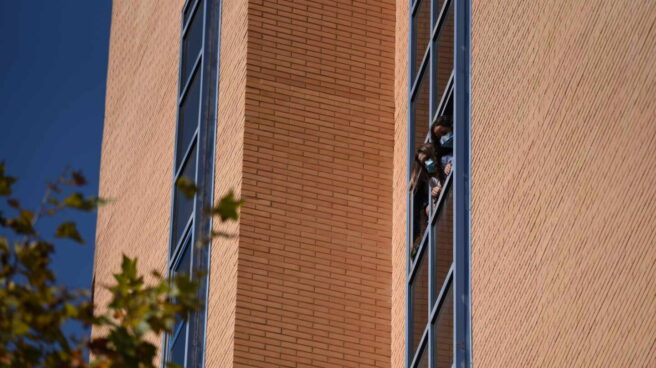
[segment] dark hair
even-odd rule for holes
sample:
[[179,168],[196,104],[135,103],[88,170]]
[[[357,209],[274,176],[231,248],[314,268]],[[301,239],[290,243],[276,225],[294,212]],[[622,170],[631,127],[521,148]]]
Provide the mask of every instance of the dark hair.
[[[418,147],[415,153],[413,164],[413,168],[411,176],[410,189],[412,189],[417,182],[421,179],[425,179],[429,176],[437,176],[440,181],[443,181],[444,172],[440,161],[436,155],[435,150],[432,143],[426,143]],[[419,153],[424,153],[427,157],[427,159],[431,159],[437,164],[437,169],[435,174],[428,174],[423,163],[419,159]]]
[[436,121],[431,125],[430,132],[430,138],[433,145],[435,153],[438,158],[451,153],[452,149],[445,148],[440,145],[440,137],[437,137],[434,132],[435,128],[439,126],[447,128],[452,131],[453,127],[452,117],[447,115],[442,116],[438,116]]
[[435,122],[431,125],[430,132],[430,136],[431,140],[435,146],[439,141],[439,137],[436,137],[434,133],[434,128],[440,126],[445,127],[451,130],[453,129],[453,124],[452,117],[448,115],[444,115],[442,116],[438,116]]

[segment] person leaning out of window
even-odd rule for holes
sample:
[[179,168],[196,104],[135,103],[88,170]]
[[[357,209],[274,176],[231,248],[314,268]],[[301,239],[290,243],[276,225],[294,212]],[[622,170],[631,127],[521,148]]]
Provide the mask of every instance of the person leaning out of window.
[[438,157],[441,165],[444,169],[443,171],[445,175],[449,175],[452,169],[453,153],[453,131],[452,118],[449,116],[441,116],[437,118],[437,120],[431,127],[431,141],[433,144],[436,156]]
[[[425,143],[418,148],[414,158],[414,165],[411,177],[411,188],[417,187],[417,193],[425,193],[430,190],[430,202],[434,203],[438,199],[445,177],[443,168],[439,159],[435,152],[434,147],[432,143]],[[421,196],[422,200],[419,204],[428,216],[430,209],[428,196]]]

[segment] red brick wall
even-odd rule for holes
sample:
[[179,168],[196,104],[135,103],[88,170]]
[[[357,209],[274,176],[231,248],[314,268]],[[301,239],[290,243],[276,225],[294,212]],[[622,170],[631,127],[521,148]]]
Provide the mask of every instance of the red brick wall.
[[474,366],[482,367],[649,367],[656,363],[656,188],[656,101],[656,57],[656,7],[651,1],[511,1],[474,1],[473,12],[472,128],[473,140],[473,253],[472,258]]
[[390,365],[391,225],[392,196],[393,99],[394,7],[392,1],[272,1],[250,0],[248,7],[248,35],[244,161],[242,195],[248,202],[242,213],[240,233],[235,348],[235,365],[267,367],[272,366],[334,367],[369,366],[385,367]]

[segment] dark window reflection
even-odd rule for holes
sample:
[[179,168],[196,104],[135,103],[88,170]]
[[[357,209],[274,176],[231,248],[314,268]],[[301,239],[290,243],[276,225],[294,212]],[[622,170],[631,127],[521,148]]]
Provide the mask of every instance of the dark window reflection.
[[435,337],[433,346],[434,354],[435,368],[451,368],[453,360],[453,301],[452,288],[451,286],[438,313],[434,327],[435,331]]
[[437,215],[437,220],[434,226],[433,253],[435,256],[435,267],[433,273],[433,306],[445,280],[453,260],[453,192],[450,185],[445,194],[444,202]]
[[186,323],[180,328],[179,332],[172,342],[171,345],[168,361],[177,364],[181,366],[185,366],[185,351],[186,343],[187,327]]
[[412,19],[414,36],[414,59],[413,80],[415,79],[422,61],[422,59],[428,47],[430,40],[431,27],[430,24],[430,0],[419,0],[420,2],[416,12]]
[[435,110],[446,89],[450,77],[453,69],[454,45],[454,25],[453,0],[448,8],[445,19],[434,44],[434,52],[435,58],[434,62],[436,66],[434,75],[433,106],[433,110]]
[[200,103],[200,72],[197,70],[194,74],[193,78],[179,108],[179,114],[177,138],[177,157],[176,168],[178,168],[183,159],[184,154],[187,150],[199,123]]
[[420,80],[417,92],[412,102],[412,111],[414,119],[414,148],[415,150],[423,144],[428,134],[431,123],[429,105],[429,74],[427,70],[422,76],[421,80]]
[[414,259],[428,223],[428,216],[426,213],[426,209],[429,203],[428,185],[425,181],[418,181],[416,189],[413,196],[412,211],[412,226],[413,238],[411,246],[411,257]]
[[428,322],[428,261],[427,252],[423,252],[420,260],[418,264],[415,277],[411,286],[411,314],[412,318],[410,327],[411,331],[411,343],[410,350],[414,355]]
[[[176,247],[191,216],[193,211],[193,198],[187,198],[187,196],[176,187],[174,197],[174,205],[172,223],[173,230],[172,233],[172,251]],[[187,161],[184,165],[181,176],[190,180],[195,181],[196,165],[196,145],[194,145]]]
[[428,368],[428,349],[424,349],[421,354],[420,358],[417,360],[417,364],[414,366],[417,368]]
[[192,16],[192,18],[183,39],[182,58],[182,85],[184,85],[188,79],[197,58],[202,47],[203,31],[203,5],[201,1],[198,5]]

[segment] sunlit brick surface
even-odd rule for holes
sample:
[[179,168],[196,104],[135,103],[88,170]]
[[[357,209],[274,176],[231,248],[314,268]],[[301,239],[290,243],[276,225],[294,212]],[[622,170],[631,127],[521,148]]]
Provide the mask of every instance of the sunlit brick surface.
[[[238,1],[224,1],[222,9],[219,107],[216,144],[215,167],[215,199],[224,195],[232,188],[239,198],[241,194],[245,107],[245,95],[247,3]],[[237,260],[241,239],[239,235],[239,225],[233,222],[223,226],[215,225],[215,230],[226,232],[237,236],[231,239],[216,239],[212,245],[209,290],[206,351],[206,367],[234,367],[235,316],[237,295]]]
[[392,188],[393,194],[392,244],[391,249],[392,268],[391,329],[391,367],[405,367],[406,335],[406,319],[407,307],[406,303],[407,283],[407,242],[406,233],[407,222],[408,166],[407,162],[408,148],[408,62],[408,40],[409,24],[408,20],[409,2],[401,1],[396,1],[395,36],[395,53],[394,96],[395,105],[394,118],[394,159]]
[[475,367],[653,367],[656,361],[656,152],[656,4],[652,1],[473,1],[473,38],[472,119],[473,139],[473,258],[472,273],[473,297],[473,351]]
[[[215,197],[232,189],[247,201],[240,222],[216,227],[236,235],[212,243],[206,353],[206,367],[404,367],[406,343],[406,251],[408,75],[408,1],[345,1],[223,0],[220,84],[218,107]],[[646,367],[656,360],[656,247],[656,169],[655,80],[656,10],[650,1],[474,1],[473,6],[472,108],[473,150],[473,354],[476,367]],[[95,266],[97,303],[102,307],[110,296],[101,286],[109,284],[123,253],[139,257],[141,269],[166,272],[179,57],[180,13],[183,1],[115,1],[113,11],[99,194],[115,201],[99,210]],[[440,226],[436,250],[440,280],[448,270],[450,228]],[[448,341],[451,312],[445,311],[437,341]],[[447,344],[439,344],[437,363],[449,365]],[[438,69],[437,84],[446,84],[449,67]],[[449,61],[449,53],[439,52],[440,65]],[[426,132],[410,132],[423,139]]]
[[[112,199],[110,203],[99,210],[97,224],[95,266],[95,302],[101,307],[108,302],[109,294],[104,287],[113,282],[112,273],[119,271],[122,254],[139,257],[139,269],[146,273],[153,269],[165,274],[168,248],[174,137],[175,133],[180,23],[180,13],[183,1],[126,1],[114,0],[113,4],[109,59],[99,192],[101,197]],[[161,338],[152,338],[153,342],[159,345]]]

